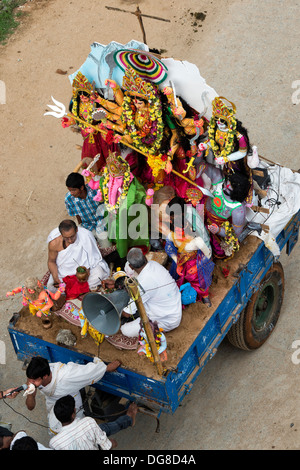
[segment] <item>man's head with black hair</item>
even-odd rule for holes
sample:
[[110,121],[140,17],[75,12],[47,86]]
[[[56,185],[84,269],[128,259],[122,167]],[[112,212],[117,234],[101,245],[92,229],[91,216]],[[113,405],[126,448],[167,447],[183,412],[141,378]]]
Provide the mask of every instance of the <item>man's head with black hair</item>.
[[74,419],[76,413],[75,410],[75,401],[74,399],[71,395],[67,395],[57,400],[54,406],[53,410],[56,417],[63,425],[71,423]]
[[31,437],[29,436],[25,436],[21,438],[16,440],[13,445],[11,449],[12,450],[39,450],[37,442]]

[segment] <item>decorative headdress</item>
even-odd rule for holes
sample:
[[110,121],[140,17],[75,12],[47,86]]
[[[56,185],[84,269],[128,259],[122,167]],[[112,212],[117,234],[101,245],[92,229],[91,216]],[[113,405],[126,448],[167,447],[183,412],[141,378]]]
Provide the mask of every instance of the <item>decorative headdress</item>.
[[77,98],[78,93],[85,92],[89,94],[93,93],[93,86],[83,74],[79,71],[74,79],[72,84],[73,90],[73,98]]
[[[220,119],[224,119],[226,122],[230,123],[236,112],[236,106],[231,102],[224,97],[220,96],[215,98],[212,102],[212,109],[213,117],[216,117]],[[224,100],[232,106],[230,107],[226,106],[224,102]]]
[[126,172],[130,172],[130,167],[127,161],[125,160],[119,155],[115,152],[110,152],[109,150],[109,154],[106,161],[106,166],[108,170],[110,175],[114,177],[124,176]]
[[125,74],[123,78],[122,88],[126,89],[125,93],[137,96],[147,100],[154,99],[158,91],[156,85],[153,84],[141,78],[135,71],[131,66],[125,69]]

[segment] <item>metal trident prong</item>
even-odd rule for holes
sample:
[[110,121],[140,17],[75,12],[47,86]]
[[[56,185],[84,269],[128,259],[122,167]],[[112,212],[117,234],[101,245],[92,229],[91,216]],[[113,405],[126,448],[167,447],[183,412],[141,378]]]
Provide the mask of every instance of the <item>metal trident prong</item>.
[[56,106],[50,105],[48,104],[47,106],[54,111],[52,112],[47,112],[43,114],[45,115],[51,115],[57,118],[62,118],[62,117],[67,115],[66,113],[66,109],[63,103],[61,103],[53,98],[53,96],[51,96],[52,100],[55,104]]

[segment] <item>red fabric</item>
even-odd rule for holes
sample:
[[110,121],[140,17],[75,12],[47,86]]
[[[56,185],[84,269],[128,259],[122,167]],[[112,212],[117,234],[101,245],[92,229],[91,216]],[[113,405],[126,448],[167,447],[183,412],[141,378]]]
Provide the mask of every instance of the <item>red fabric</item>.
[[82,294],[89,292],[89,286],[88,282],[79,282],[75,274],[71,276],[67,276],[63,278],[63,282],[66,284],[65,291],[66,296],[66,300],[75,299],[79,297]]
[[94,139],[93,143],[89,142],[89,134],[88,134],[82,130],[81,131],[84,141],[83,143],[81,159],[86,157],[93,158],[98,154],[102,154],[96,165],[99,172],[105,165],[108,155],[109,151],[114,152],[119,152],[119,147],[116,143],[112,142],[107,143],[105,139],[102,136],[100,132],[92,134]]

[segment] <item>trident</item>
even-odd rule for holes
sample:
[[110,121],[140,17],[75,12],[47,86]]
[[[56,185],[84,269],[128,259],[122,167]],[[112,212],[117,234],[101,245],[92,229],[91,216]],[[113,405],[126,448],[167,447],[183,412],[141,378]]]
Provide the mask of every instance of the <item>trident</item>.
[[[99,132],[106,135],[107,131],[93,125],[71,114],[66,113],[66,109],[63,103],[61,103],[53,98],[51,95],[52,100],[56,106],[52,105],[46,105],[53,111],[48,111],[43,114],[45,115],[49,115],[53,116],[57,118],[61,118],[65,116],[73,118],[77,121],[83,124],[87,127],[92,128]],[[172,168],[171,172],[193,185],[199,189],[205,194],[212,197],[211,193],[206,189],[201,187],[191,180],[187,178],[173,169]],[[120,142],[123,144],[142,154],[147,157],[149,156],[137,148],[124,141],[121,137]]]
[[51,96],[52,100],[55,104],[56,106],[51,105],[47,105],[52,111],[45,112],[44,115],[51,115],[57,118],[61,118],[65,116],[73,118],[77,121],[83,124],[87,127],[89,127],[106,134],[106,131],[103,130],[97,127],[92,125],[81,119],[71,114],[66,113],[66,108],[63,103],[60,102],[56,100]]

